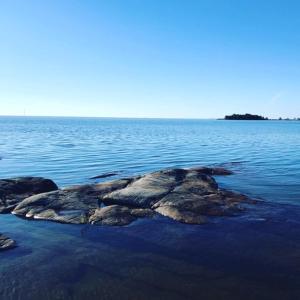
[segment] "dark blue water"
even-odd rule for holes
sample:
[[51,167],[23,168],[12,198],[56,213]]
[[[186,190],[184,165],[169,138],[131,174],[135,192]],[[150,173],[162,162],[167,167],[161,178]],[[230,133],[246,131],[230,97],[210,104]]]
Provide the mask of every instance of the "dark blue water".
[[213,219],[206,225],[194,226],[177,223],[162,217],[152,220],[139,220],[129,226],[117,227],[69,225],[40,221],[23,220],[12,215],[0,215],[0,231],[17,240],[18,245],[16,249],[0,253],[0,300],[55,299],[234,299],[258,300],[263,299],[300,299],[300,122],[257,121],[145,120],[64,118],[21,118],[1,117],[0,122],[0,178],[24,175],[44,176],[52,179],[62,186],[77,183],[93,182],[88,178],[108,172],[121,172],[115,177],[120,177],[175,166],[185,167],[197,165],[221,165],[233,170],[236,175],[216,178],[221,185],[265,200],[238,217]]

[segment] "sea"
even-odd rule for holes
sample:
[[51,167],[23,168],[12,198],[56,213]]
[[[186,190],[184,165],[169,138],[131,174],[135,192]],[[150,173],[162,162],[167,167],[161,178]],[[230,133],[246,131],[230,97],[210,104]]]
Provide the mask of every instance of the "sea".
[[[60,117],[0,117],[0,179],[23,176],[40,176],[52,179],[60,187],[76,184],[95,183],[174,167],[219,166],[232,170],[234,175],[215,177],[221,187],[240,192],[258,200],[258,204],[250,207],[239,216],[231,218],[217,218],[204,225],[186,225],[164,218],[139,220],[127,226],[117,227],[82,225],[70,225],[40,221],[25,220],[12,215],[0,215],[0,232],[16,240],[18,246],[14,249],[0,253],[0,299],[52,299],[202,299],[206,300],[239,299],[300,299],[300,121],[238,121],[216,120],[92,118]],[[110,178],[91,179],[109,173],[114,173]]]

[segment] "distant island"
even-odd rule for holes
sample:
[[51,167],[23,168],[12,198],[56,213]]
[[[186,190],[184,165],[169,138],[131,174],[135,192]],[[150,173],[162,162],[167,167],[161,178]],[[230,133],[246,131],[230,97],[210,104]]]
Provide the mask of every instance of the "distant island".
[[224,120],[268,120],[268,118],[258,115],[254,115],[246,113],[247,114],[237,114],[229,115],[225,116]]

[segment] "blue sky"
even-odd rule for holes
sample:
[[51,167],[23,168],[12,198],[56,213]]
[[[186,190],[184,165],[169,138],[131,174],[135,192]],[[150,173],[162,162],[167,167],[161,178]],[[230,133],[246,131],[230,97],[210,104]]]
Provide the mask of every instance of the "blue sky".
[[300,117],[300,1],[266,1],[162,0],[85,0],[18,1],[12,0],[0,0],[0,115],[24,115],[33,115],[125,117],[212,118],[234,113],[257,113],[272,117]]

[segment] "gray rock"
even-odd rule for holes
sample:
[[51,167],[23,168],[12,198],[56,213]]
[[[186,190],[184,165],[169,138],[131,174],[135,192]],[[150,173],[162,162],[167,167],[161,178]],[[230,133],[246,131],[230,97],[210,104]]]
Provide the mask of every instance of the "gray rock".
[[[239,205],[240,202],[246,200],[246,196],[223,190],[218,189],[216,182],[208,175],[198,174],[193,170],[186,176],[185,180],[171,192],[153,205],[152,208],[159,213],[181,222],[186,223],[191,223],[200,224],[205,222],[203,216],[228,216],[233,215],[241,211],[242,209]],[[197,220],[197,216],[202,216],[202,220]]]
[[195,167],[190,169],[190,170],[194,170],[200,173],[213,176],[217,176],[221,175],[223,176],[232,175],[233,173],[233,172],[224,168],[220,167],[211,168],[209,167]]
[[0,251],[6,250],[16,247],[16,245],[15,241],[11,239],[0,233]]
[[212,175],[227,175],[231,172],[221,168],[204,168],[180,169],[172,169],[155,172],[141,176],[104,183],[74,186],[29,197],[25,199],[16,206],[12,213],[29,218],[48,220],[66,223],[80,224],[85,223],[108,225],[126,225],[139,218],[150,217],[157,213],[183,223],[194,224],[201,224],[206,222],[210,216],[230,216],[242,212],[242,203],[251,202],[246,196],[218,188],[218,185]]
[[88,221],[88,217],[95,209],[99,208],[99,201],[101,196],[112,191],[125,187],[130,181],[129,179],[125,179],[121,180],[118,180],[106,183],[86,185],[80,185],[68,187],[60,190],[40,194],[29,197],[16,206],[12,213],[18,215],[30,218],[49,220],[67,223],[72,223],[76,224],[85,223]]
[[4,179],[0,179],[0,213],[9,213],[15,208],[18,203],[28,197],[33,195],[51,191],[59,189],[56,185],[52,180],[39,177],[18,177],[20,178]]
[[173,206],[161,206],[156,209],[156,212],[160,213],[162,215],[170,218],[183,223],[192,224],[203,224],[207,221],[205,217],[192,211],[188,210],[181,210]]
[[115,205],[108,206],[96,209],[93,215],[89,219],[90,224],[113,225],[125,225],[129,224],[135,220],[140,217],[148,217],[153,216],[153,211],[149,209],[135,209],[129,208],[125,206]]
[[103,201],[106,203],[111,204],[128,205],[126,206],[145,208],[151,208],[152,205],[166,195],[173,189],[177,186],[186,175],[189,171],[182,169],[173,169],[151,173],[143,176],[135,180],[125,188],[113,192],[103,197]]

